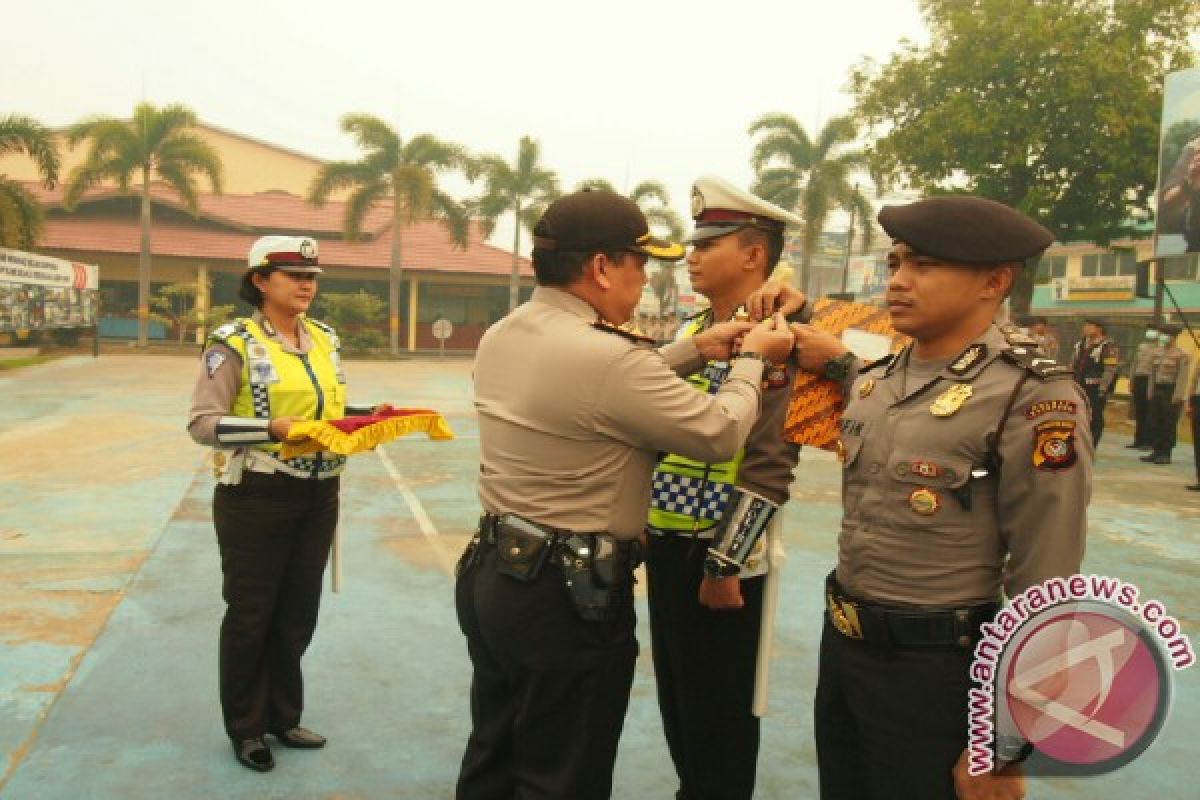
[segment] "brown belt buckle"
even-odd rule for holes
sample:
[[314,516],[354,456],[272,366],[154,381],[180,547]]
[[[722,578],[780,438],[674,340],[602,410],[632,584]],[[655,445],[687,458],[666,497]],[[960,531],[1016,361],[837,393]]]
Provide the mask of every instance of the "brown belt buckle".
[[831,594],[827,593],[827,607],[832,623],[839,633],[851,639],[860,640],[864,638],[862,628],[855,605],[838,599]]

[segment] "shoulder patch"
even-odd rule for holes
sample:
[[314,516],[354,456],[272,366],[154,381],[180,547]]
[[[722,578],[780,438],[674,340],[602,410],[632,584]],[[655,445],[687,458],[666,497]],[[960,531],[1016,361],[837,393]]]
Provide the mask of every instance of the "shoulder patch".
[[654,345],[655,340],[649,337],[641,336],[601,321],[596,321],[591,325],[595,329],[604,332],[617,335],[635,343],[641,344]]
[[1055,360],[1045,357],[1040,350],[1021,347],[1010,347],[1003,351],[1002,355],[1006,360],[1020,368],[1026,370],[1039,379],[1044,381],[1065,379],[1073,377],[1073,372],[1070,367],[1058,364]]
[[208,376],[211,380],[219,367],[226,361],[226,354],[215,350],[209,350],[205,357],[205,365]]

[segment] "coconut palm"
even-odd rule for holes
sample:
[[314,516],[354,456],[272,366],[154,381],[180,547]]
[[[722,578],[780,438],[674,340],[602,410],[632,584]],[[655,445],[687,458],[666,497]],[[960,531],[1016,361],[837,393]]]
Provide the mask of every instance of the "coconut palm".
[[190,213],[197,214],[199,210],[198,176],[206,177],[214,193],[221,194],[222,163],[217,151],[192,130],[199,124],[195,112],[176,103],[161,108],[144,101],[135,108],[132,118],[127,120],[104,116],[89,117],[67,129],[67,141],[73,147],[86,140],[91,144],[85,160],[68,175],[64,206],[72,209],[90,189],[104,182],[114,182],[122,192],[128,192],[132,183],[136,182],[140,197],[141,238],[138,271],[138,347],[145,347],[148,341],[151,261],[151,182],[158,179],[177,193]]
[[516,161],[511,165],[498,155],[486,155],[479,159],[478,166],[485,183],[484,195],[473,202],[474,209],[482,218],[486,232],[490,235],[498,218],[507,213],[512,213],[515,227],[510,280],[509,311],[515,309],[519,300],[519,255],[521,230],[525,229],[531,232],[545,209],[559,194],[557,174],[540,164],[540,146],[533,138],[526,136],[520,139]]
[[[60,159],[51,131],[33,119],[22,115],[11,114],[0,118],[0,156],[10,153],[24,153],[34,161],[44,186],[51,188],[57,183],[60,166]],[[40,235],[44,219],[43,210],[32,194],[18,183],[0,173],[0,246],[19,248],[31,248]]]
[[323,205],[332,193],[346,189],[352,190],[346,205],[343,226],[344,237],[351,241],[361,238],[364,219],[377,204],[390,201],[392,211],[389,280],[389,347],[393,356],[399,353],[400,286],[403,275],[402,246],[404,229],[423,219],[438,219],[447,228],[454,246],[465,248],[468,240],[469,214],[464,205],[439,188],[437,180],[442,173],[459,170],[473,178],[473,166],[464,148],[456,144],[442,141],[429,134],[417,134],[406,142],[385,122],[370,114],[349,114],[342,119],[341,128],[353,136],[364,154],[362,160],[331,162],[321,168],[310,186],[309,200],[318,207]]
[[[665,187],[657,181],[642,181],[627,195],[641,208],[650,226],[665,234],[673,241],[681,241],[684,232],[682,219],[670,206],[670,197]],[[674,312],[678,297],[678,287],[675,263],[654,261],[656,268],[648,281],[658,301],[660,316],[665,315],[669,307]],[[583,181],[577,186],[577,190],[590,188],[616,192],[612,184],[603,178],[591,178]]]
[[866,155],[860,150],[847,148],[857,138],[857,129],[849,117],[836,117],[828,121],[814,141],[792,115],[773,113],[762,116],[750,125],[748,132],[751,136],[760,135],[750,160],[757,176],[752,192],[786,209],[796,211],[804,220],[802,235],[803,252],[799,282],[801,287],[807,289],[812,256],[828,216],[835,209],[851,210],[859,222],[863,251],[870,247],[873,213],[869,202],[852,181],[854,172],[866,168]]

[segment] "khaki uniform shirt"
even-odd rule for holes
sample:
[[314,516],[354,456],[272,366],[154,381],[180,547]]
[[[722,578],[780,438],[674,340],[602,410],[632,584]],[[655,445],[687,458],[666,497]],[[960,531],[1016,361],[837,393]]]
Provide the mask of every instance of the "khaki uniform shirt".
[[474,372],[475,404],[479,419],[481,456],[479,490],[482,506],[491,513],[512,512],[542,524],[578,532],[607,533],[619,539],[634,539],[643,531],[651,488],[651,476],[659,451],[674,452],[703,461],[722,461],[733,457],[744,442],[760,411],[762,363],[755,359],[737,359],[725,384],[715,396],[701,393],[679,377],[696,371],[704,363],[691,339],[656,349],[625,335],[596,328],[597,312],[585,301],[558,288],[538,287],[529,301],[488,330],[479,345]]
[[1160,392],[1171,392],[1171,403],[1181,403],[1187,395],[1187,377],[1189,373],[1190,359],[1186,352],[1174,345],[1160,349],[1153,361],[1149,390],[1150,396],[1154,396]]
[[[1046,578],[1077,573],[1083,556],[1093,457],[1087,401],[1066,367],[1053,367],[1037,353],[1011,344],[994,325],[957,358],[931,368],[925,381],[909,375],[911,350],[862,370],[852,384],[842,422],[843,494],[844,514],[837,570],[838,581],[850,595],[881,604],[931,608],[957,607],[998,601],[1002,587],[1010,596]],[[1003,418],[1007,418],[994,451],[991,446]],[[947,392],[955,387],[962,387],[957,400]]]

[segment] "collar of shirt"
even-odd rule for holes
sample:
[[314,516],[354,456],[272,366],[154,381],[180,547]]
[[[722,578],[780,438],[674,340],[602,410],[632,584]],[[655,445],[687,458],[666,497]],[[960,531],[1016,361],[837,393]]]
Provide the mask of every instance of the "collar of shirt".
[[268,337],[280,344],[286,352],[298,354],[307,354],[313,345],[306,326],[298,321],[297,327],[298,331],[297,342],[298,346],[294,346],[280,335],[273,325],[260,310],[256,310],[252,315],[251,319],[259,326]]
[[565,290],[554,287],[539,286],[534,289],[531,298],[531,302],[543,304],[571,313],[591,323],[599,320],[600,316],[596,309],[583,299]]

